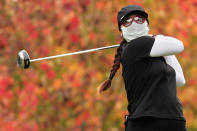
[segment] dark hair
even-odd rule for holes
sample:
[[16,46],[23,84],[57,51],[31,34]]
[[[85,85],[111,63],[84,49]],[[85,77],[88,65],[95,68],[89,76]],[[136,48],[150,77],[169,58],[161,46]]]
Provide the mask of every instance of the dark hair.
[[109,79],[103,82],[98,88],[98,93],[102,93],[100,92],[107,90],[111,85],[112,80],[115,75],[117,71],[120,67],[121,57],[122,52],[123,48],[122,50],[124,43],[126,43],[125,39],[124,41],[123,39],[122,42],[121,42],[119,47],[117,49],[117,53],[115,54],[114,63],[111,70],[110,74]]

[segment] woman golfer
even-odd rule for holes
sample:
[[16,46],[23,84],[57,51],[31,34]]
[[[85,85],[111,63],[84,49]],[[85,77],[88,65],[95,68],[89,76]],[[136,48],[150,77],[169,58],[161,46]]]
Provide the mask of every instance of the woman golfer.
[[122,69],[122,75],[124,80],[125,88],[127,93],[128,105],[128,110],[129,114],[125,122],[125,130],[128,131],[186,131],[185,120],[182,110],[182,106],[176,94],[176,86],[181,86],[185,84],[185,81],[182,69],[178,61],[175,56],[175,54],[180,53],[184,48],[183,43],[175,38],[161,35],[152,36],[148,34],[149,32],[149,26],[148,15],[142,7],[135,5],[130,5],[121,9],[118,13],[118,26],[121,33],[123,37],[123,41],[121,42],[116,54],[113,66],[108,80],[107,80],[100,86],[99,91],[100,93],[107,89],[111,86],[111,82],[115,74],[119,68],[121,63],[123,68]]

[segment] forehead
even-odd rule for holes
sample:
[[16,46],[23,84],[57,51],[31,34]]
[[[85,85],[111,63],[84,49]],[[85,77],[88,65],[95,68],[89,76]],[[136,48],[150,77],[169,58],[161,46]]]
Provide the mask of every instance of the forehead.
[[138,15],[139,16],[144,16],[145,18],[145,15],[141,13],[137,12],[132,12],[134,13],[131,13],[125,16],[121,21],[125,21],[126,20],[132,16]]

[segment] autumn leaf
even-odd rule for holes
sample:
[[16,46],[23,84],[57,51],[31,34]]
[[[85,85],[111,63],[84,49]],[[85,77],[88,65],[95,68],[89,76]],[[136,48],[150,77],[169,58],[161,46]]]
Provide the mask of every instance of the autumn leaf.
[[4,36],[0,35],[0,49],[2,49],[6,47],[7,45],[8,47],[8,43],[7,40]]
[[49,80],[51,80],[55,78],[56,74],[57,73],[53,70],[51,69],[47,72],[47,76]]
[[71,37],[70,35],[72,43],[78,43],[80,39],[80,38],[78,34],[71,34]]
[[100,10],[102,10],[103,9],[105,5],[104,2],[100,1],[99,0],[96,4],[96,8]]
[[75,16],[74,15],[71,19],[70,25],[70,29],[73,30],[74,30],[79,26],[80,22],[79,17]]

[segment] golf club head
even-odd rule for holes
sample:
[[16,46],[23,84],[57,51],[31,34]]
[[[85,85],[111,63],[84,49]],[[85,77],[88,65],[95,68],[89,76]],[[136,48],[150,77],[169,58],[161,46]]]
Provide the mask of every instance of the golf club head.
[[25,69],[29,68],[30,64],[30,58],[28,54],[25,50],[23,50],[19,52],[17,58],[17,63],[18,67]]

